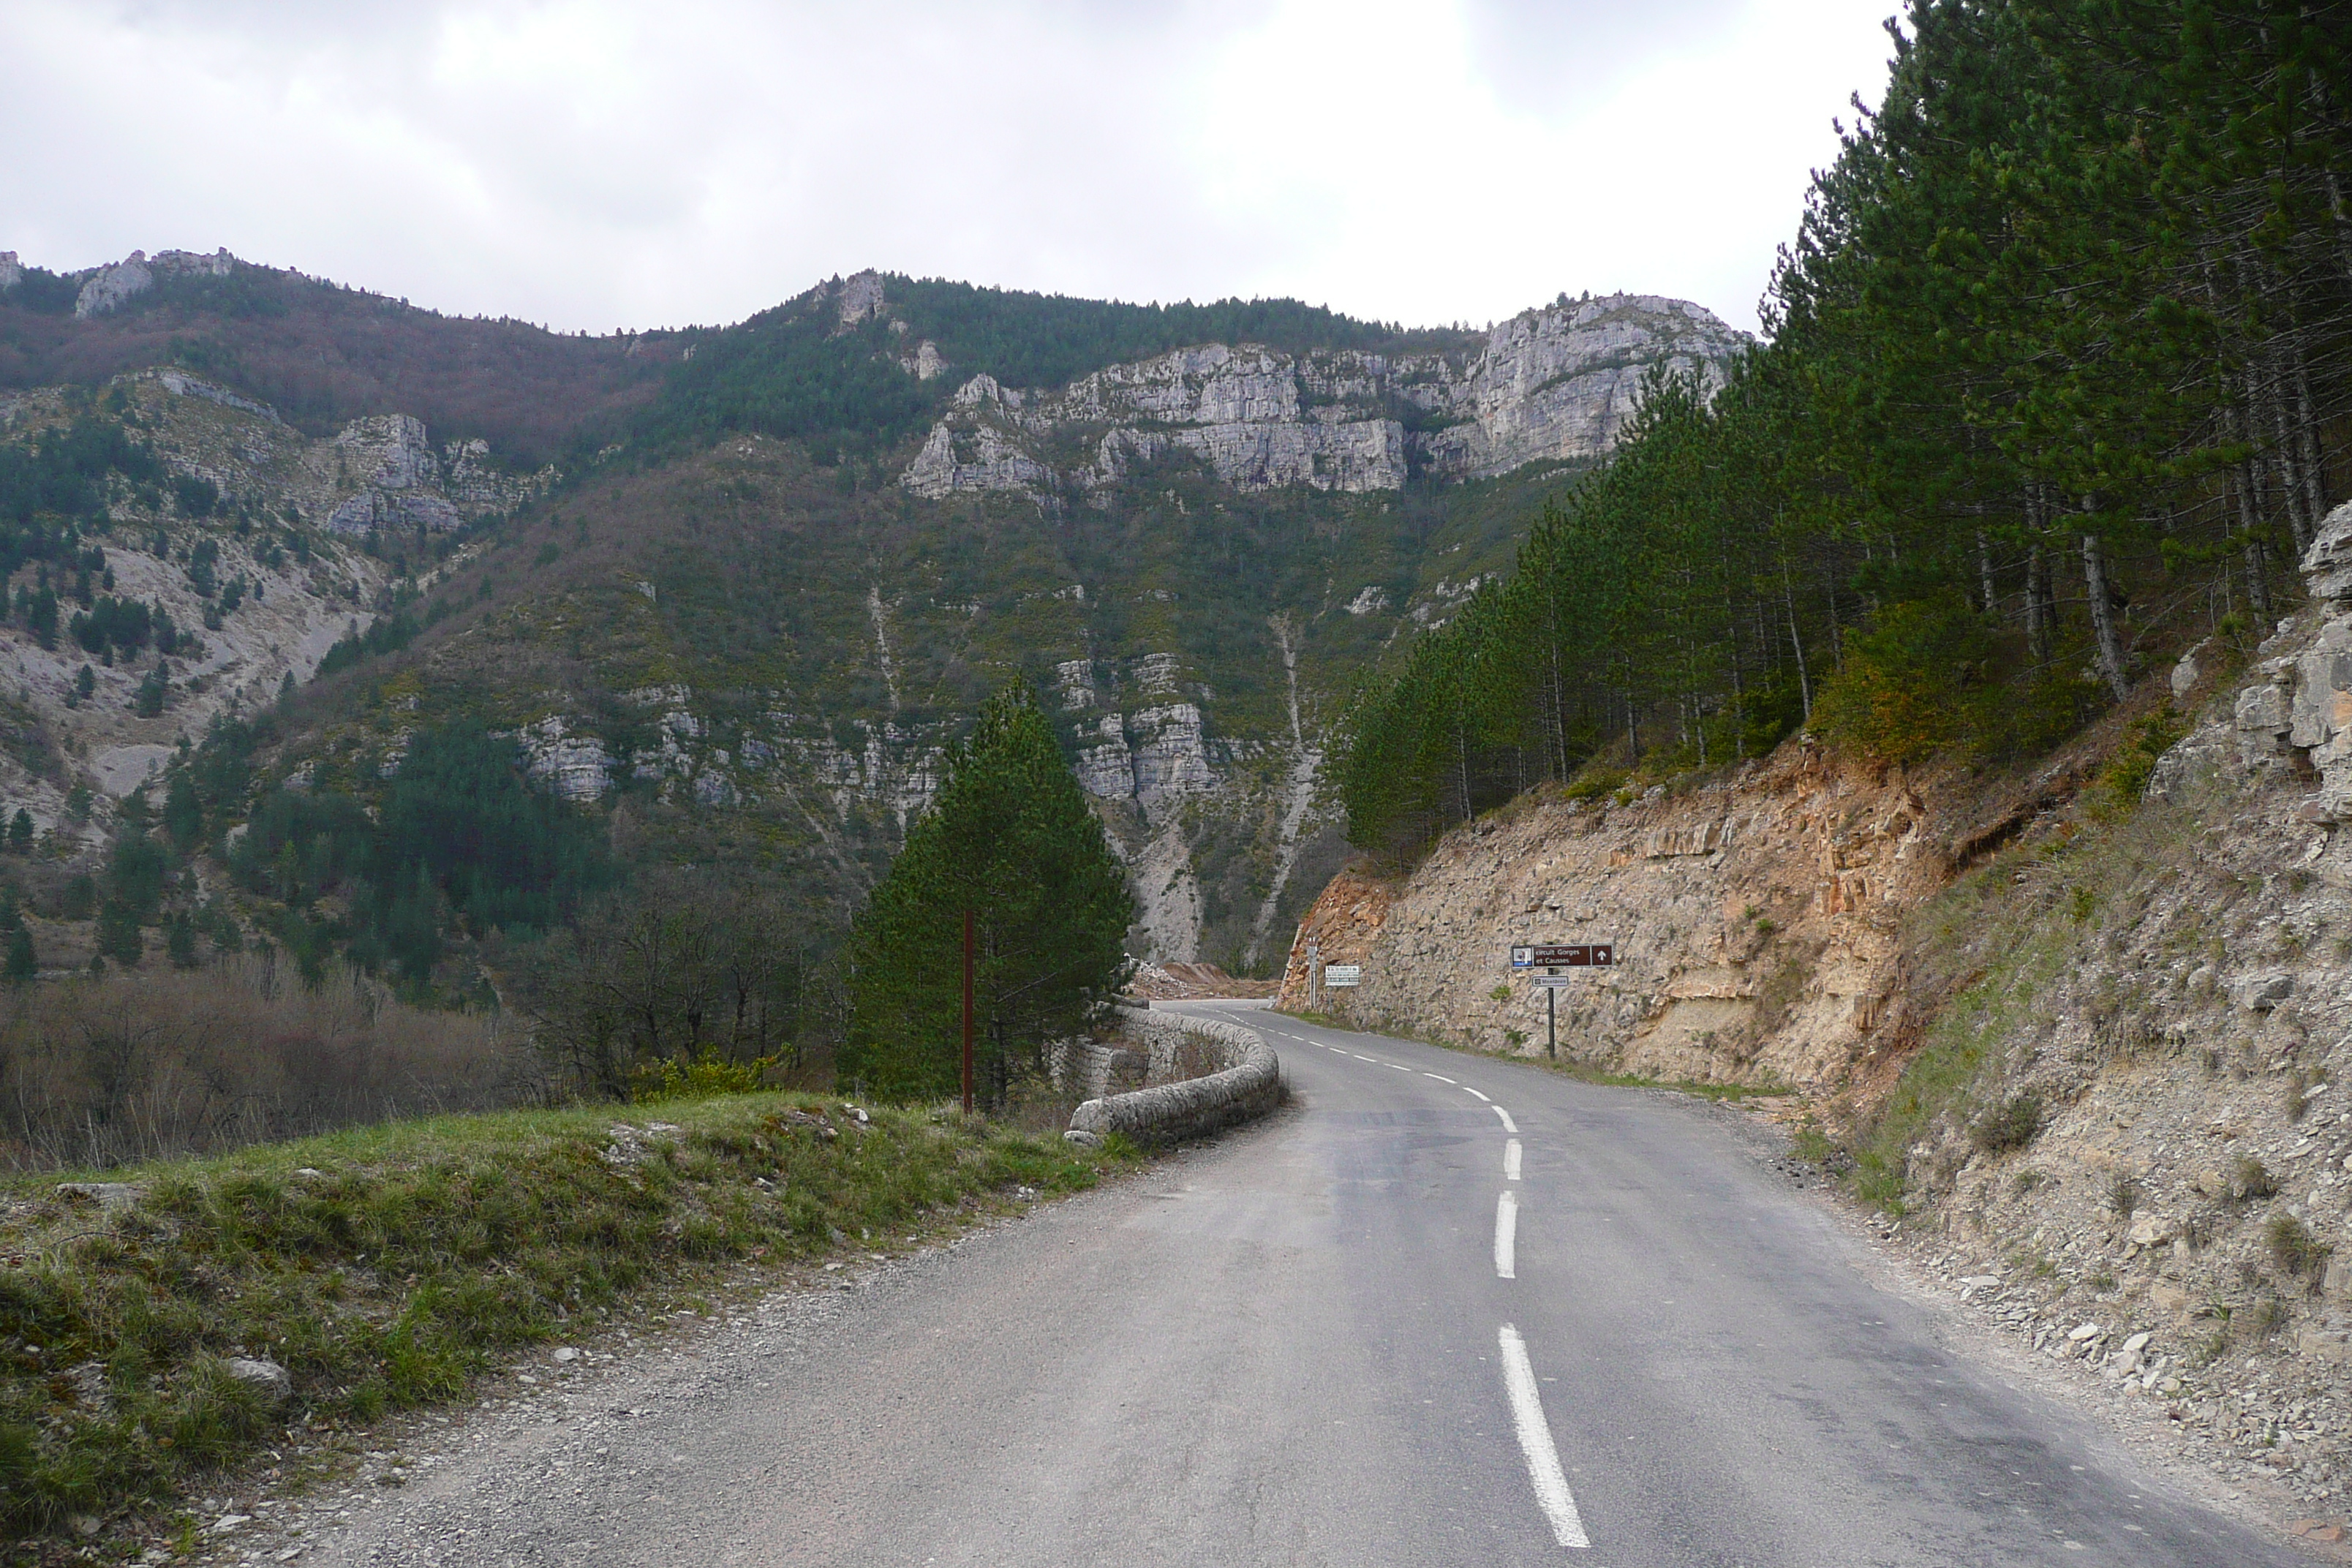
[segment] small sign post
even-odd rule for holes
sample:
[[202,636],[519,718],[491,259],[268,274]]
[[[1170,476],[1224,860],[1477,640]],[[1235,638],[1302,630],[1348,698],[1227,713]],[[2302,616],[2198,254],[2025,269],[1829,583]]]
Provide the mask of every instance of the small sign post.
[[1311,938],[1307,945],[1307,961],[1308,1013],[1319,1011],[1319,992],[1321,978],[1321,968],[1318,942]]
[[1559,973],[1561,968],[1614,966],[1617,962],[1617,945],[1613,942],[1513,945],[1508,952],[1513,969],[1542,968],[1545,973],[1535,977],[1534,984],[1544,992],[1547,999],[1547,1056],[1557,1059],[1556,1020],[1557,994],[1571,983],[1571,977]]

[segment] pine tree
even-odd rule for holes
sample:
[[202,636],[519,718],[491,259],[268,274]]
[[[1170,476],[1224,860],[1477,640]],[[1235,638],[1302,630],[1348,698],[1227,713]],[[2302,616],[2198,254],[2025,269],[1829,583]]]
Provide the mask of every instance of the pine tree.
[[0,968],[0,976],[11,983],[25,983],[36,977],[38,968],[37,957],[30,931],[20,921],[10,937],[4,968]]
[[1124,871],[1090,809],[1032,689],[1018,682],[988,701],[972,733],[950,752],[940,789],[931,806],[909,827],[905,847],[856,921],[850,941],[852,1019],[837,1064],[841,1079],[888,1098],[912,1100],[952,1094],[959,1082],[962,914],[971,910],[975,926],[975,1049],[986,1098],[1000,1105],[1016,1081],[1043,1068],[1045,1047],[1094,1024],[1129,970],[1123,942],[1136,911]]
[[193,849],[201,837],[203,829],[203,810],[192,776],[183,769],[173,774],[168,789],[163,816],[165,831],[184,855]]
[[197,961],[196,932],[194,922],[191,915],[184,911],[173,916],[166,927],[166,945],[168,957],[174,966],[184,969],[195,967]]
[[36,832],[36,825],[28,811],[21,806],[13,816],[7,830],[7,844],[11,850],[19,853],[26,852],[33,847]]
[[143,953],[143,935],[136,910],[123,900],[110,898],[102,906],[97,919],[96,938],[99,953],[126,966],[136,966]]

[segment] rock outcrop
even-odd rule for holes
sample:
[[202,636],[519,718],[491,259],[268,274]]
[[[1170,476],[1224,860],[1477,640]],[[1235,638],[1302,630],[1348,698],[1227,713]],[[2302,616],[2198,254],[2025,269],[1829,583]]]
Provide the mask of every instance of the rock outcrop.
[[[2302,820],[2332,827],[2352,822],[2352,502],[2334,508],[2318,527],[2302,564],[2312,599],[2304,617],[2315,623],[2306,637],[2294,637],[2290,647],[2260,660],[2254,669],[2265,679],[2239,691],[2233,709],[2237,762],[2250,773],[2315,781],[2317,787],[2299,808]],[[2192,758],[2210,761],[2204,751],[2184,750],[2168,760],[2158,788],[2169,795],[2186,776]]]
[[1546,997],[1508,964],[1514,943],[1610,941],[1619,947],[1620,967],[1585,971],[1558,996],[1559,1053],[1597,1067],[1670,1079],[1778,1083],[1828,1089],[1843,1080],[1885,1015],[1900,956],[1899,916],[1944,885],[1946,861],[1916,780],[1843,764],[1814,748],[1794,744],[1728,778],[1673,797],[1662,790],[1628,804],[1552,801],[1452,834],[1402,886],[1351,874],[1333,880],[1299,928],[1286,973],[1280,1005],[1304,1005],[1309,942],[1324,962],[1362,965],[1360,986],[1323,993],[1326,1010],[1380,1028],[1538,1055],[1546,1045]]
[[321,484],[342,495],[326,514],[326,525],[335,532],[357,536],[377,528],[411,528],[437,532],[453,531],[474,521],[508,515],[546,489],[555,477],[551,468],[532,476],[511,473],[493,461],[487,443],[478,439],[447,443],[436,453],[421,421],[404,414],[354,419],[310,458],[309,465]]
[[[1698,305],[1658,297],[1620,295],[1532,310],[1495,328],[1475,351],[1386,355],[1353,350],[1293,354],[1253,345],[1203,344],[1098,371],[1058,390],[1008,389],[983,374],[966,382],[900,480],[911,493],[937,500],[961,492],[1012,491],[1046,504],[1098,495],[1146,463],[1185,455],[1235,489],[1259,490],[1296,485],[1346,493],[1400,489],[1415,472],[1454,478],[1491,477],[1535,462],[1588,461],[1604,456],[1634,408],[1642,378],[1655,366],[1698,375],[1711,391],[1748,341]],[[1081,460],[1056,465],[1050,453],[1078,449]]]
[[[122,375],[111,386],[137,416],[139,436],[176,479],[207,480],[215,501],[196,510],[119,482],[109,499],[112,527],[102,544],[109,590],[169,614],[181,637],[169,656],[97,659],[67,637],[46,649],[21,629],[0,636],[0,666],[28,736],[47,736],[50,757],[33,767],[18,755],[0,759],[0,795],[30,811],[38,829],[89,835],[103,831],[95,818],[69,816],[66,802],[77,782],[118,797],[143,784],[184,741],[200,738],[214,717],[274,702],[285,680],[308,681],[335,642],[369,626],[388,574],[348,537],[387,523],[437,529],[511,510],[551,477],[510,474],[480,441],[431,446],[420,421],[397,415],[358,420],[326,440],[305,436],[263,403],[173,368]],[[548,782],[574,799],[598,789],[601,745],[559,728],[535,735]],[[0,411],[0,436],[25,439],[73,417],[77,399],[54,388],[16,395]],[[142,681],[158,673],[166,682],[163,711],[141,713],[136,697]],[[214,564],[201,580],[194,566],[197,546],[208,546]],[[89,664],[92,693],[81,696],[76,677]],[[396,772],[400,747],[373,763]],[[170,252],[141,266],[178,266]]]
[[87,319],[112,311],[153,286],[159,277],[184,276],[226,277],[233,271],[236,260],[225,247],[211,255],[173,250],[161,251],[151,260],[143,251],[133,250],[125,260],[76,275],[83,279],[73,310],[77,319]]

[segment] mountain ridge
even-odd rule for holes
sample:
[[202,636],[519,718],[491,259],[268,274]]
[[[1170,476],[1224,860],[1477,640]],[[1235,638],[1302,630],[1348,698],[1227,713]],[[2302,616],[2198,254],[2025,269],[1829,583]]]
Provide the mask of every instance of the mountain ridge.
[[[226,517],[347,563],[353,581],[332,608],[353,651],[282,710],[239,812],[282,787],[369,795],[423,728],[478,721],[512,738],[530,775],[662,858],[768,864],[835,919],[862,897],[979,698],[1016,676],[1036,685],[1139,887],[1139,956],[1264,967],[1344,848],[1319,799],[1324,733],[1356,680],[1507,563],[1516,531],[1601,456],[1653,365],[1716,379],[1742,340],[1695,306],[1636,296],[1555,300],[1486,332],[1409,332],[1279,300],[1150,310],[863,275],[824,282],[746,324],[667,335],[617,383],[614,340],[570,340],[543,362],[606,400],[593,418],[509,410],[515,430],[570,433],[503,446],[457,420],[394,408],[301,430],[237,369],[263,352],[192,355],[10,401],[103,405],[118,387],[171,469],[215,487]],[[173,340],[255,344],[252,321],[329,337],[350,314],[440,342],[448,319],[211,258],[74,318],[79,362],[99,366]],[[206,523],[110,479],[106,509],[82,524],[124,561],[159,529],[185,535],[146,574],[177,573]],[[1067,366],[1206,321],[1267,325],[1292,347],[1195,343],[1096,365],[1057,386],[1009,389],[980,364]],[[925,485],[924,453],[971,433],[992,428],[1049,478],[1038,483]],[[1377,448],[1360,485],[1293,454],[1321,430]],[[257,713],[267,694],[242,689],[236,708],[178,695],[163,716],[193,742],[213,712]],[[350,458],[321,489],[318,468],[247,459],[297,437]],[[205,315],[205,289],[282,301],[282,315]],[[19,286],[0,291],[0,346],[27,339]],[[1490,474],[1475,460],[1533,429],[1533,457]],[[462,407],[447,382],[416,374],[432,407]],[[1218,439],[1269,454],[1258,467],[1219,461]],[[38,721],[69,732],[83,718],[51,702]],[[404,383],[391,353],[366,398]],[[13,413],[0,420],[0,444],[31,439]],[[288,665],[299,687],[319,665],[318,648]]]

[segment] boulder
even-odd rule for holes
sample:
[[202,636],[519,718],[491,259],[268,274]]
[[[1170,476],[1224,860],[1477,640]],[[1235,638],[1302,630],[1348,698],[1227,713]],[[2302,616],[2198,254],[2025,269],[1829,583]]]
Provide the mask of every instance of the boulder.
[[130,1183],[59,1183],[54,1190],[67,1199],[98,1203],[103,1211],[111,1212],[131,1206],[145,1195],[145,1188]]
[[226,1370],[232,1377],[262,1390],[274,1400],[281,1402],[292,1397],[293,1386],[290,1373],[279,1363],[265,1358],[236,1357],[226,1362]]
[[2270,971],[2244,977],[2234,983],[2231,988],[2232,1000],[2242,1009],[2257,1012],[2270,1012],[2292,996],[2294,989],[2294,976],[2284,971]]

